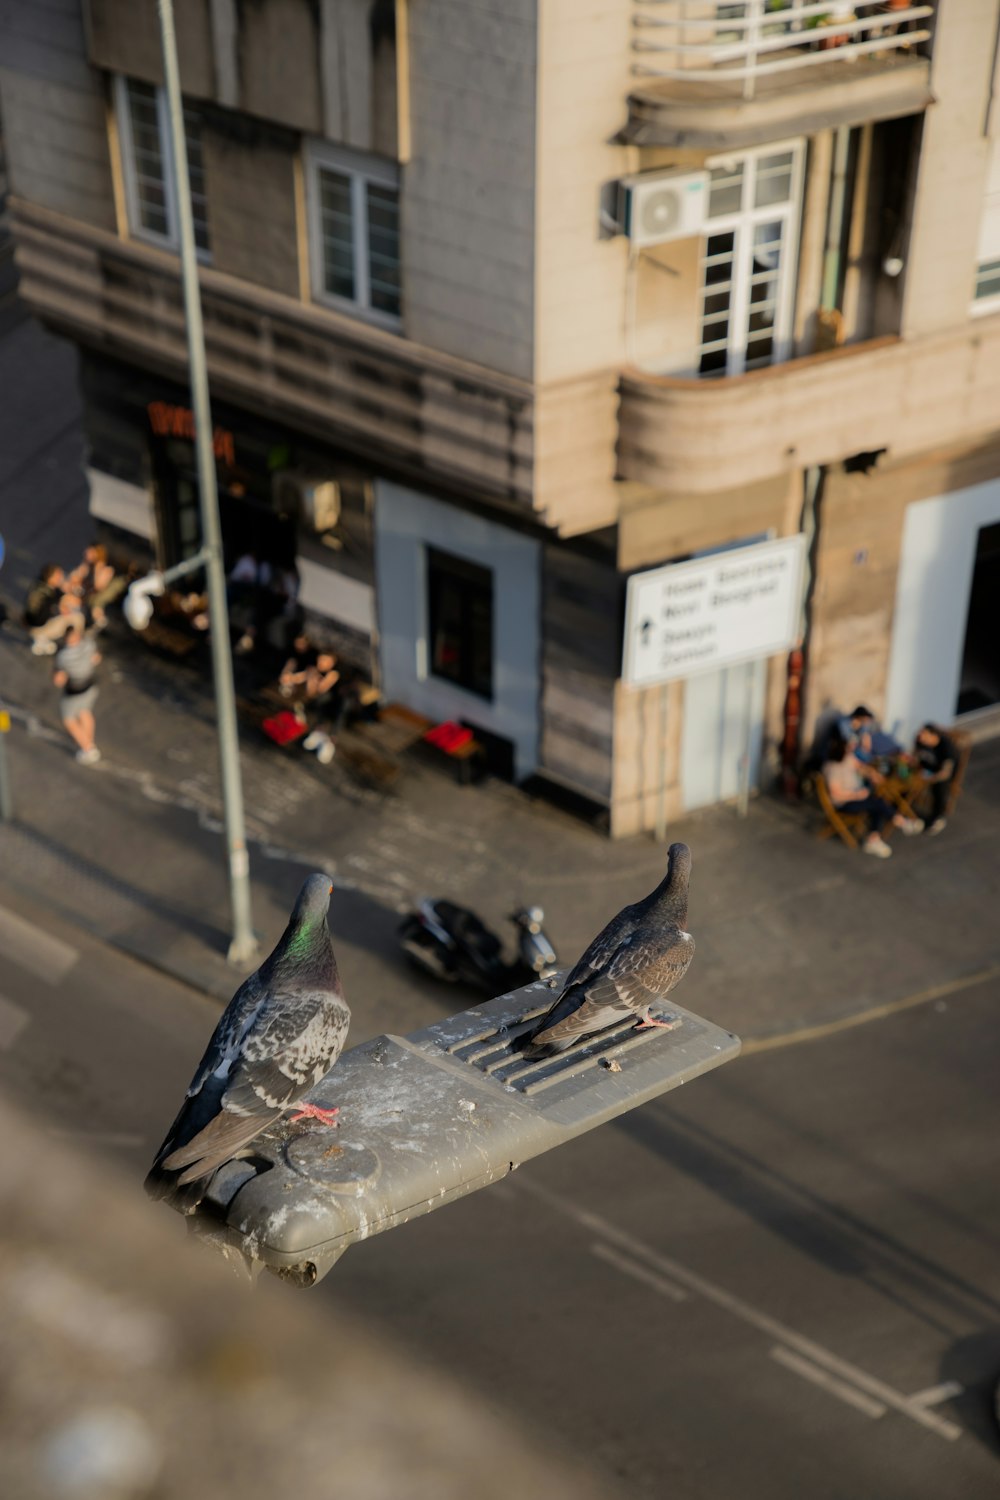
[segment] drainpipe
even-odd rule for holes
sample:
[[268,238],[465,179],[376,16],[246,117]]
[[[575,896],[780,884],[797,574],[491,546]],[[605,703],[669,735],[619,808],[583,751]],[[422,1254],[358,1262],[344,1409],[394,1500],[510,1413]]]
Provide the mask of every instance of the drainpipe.
[[802,749],[801,732],[806,679],[811,609],[815,580],[815,564],[819,532],[819,512],[825,475],[825,467],[813,466],[805,470],[803,504],[800,521],[800,530],[806,541],[803,571],[797,646],[789,653],[787,668],[788,675],[784,715],[784,731],[781,750],[781,782],[784,793],[790,799],[797,799],[800,794],[798,765]]

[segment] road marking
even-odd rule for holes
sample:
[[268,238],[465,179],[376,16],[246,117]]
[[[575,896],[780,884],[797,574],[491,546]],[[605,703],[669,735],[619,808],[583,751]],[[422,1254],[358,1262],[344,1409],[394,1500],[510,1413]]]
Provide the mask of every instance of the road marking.
[[658,1292],[677,1302],[688,1300],[688,1294],[682,1289],[671,1282],[637,1263],[626,1258],[610,1247],[600,1242],[594,1242],[590,1248],[592,1254],[614,1266],[625,1274],[649,1286]]
[[925,1408],[937,1405],[962,1395],[964,1391],[963,1385],[955,1380],[951,1380],[929,1388],[910,1397],[912,1403]]
[[4,908],[0,908],[0,950],[7,959],[53,985],[59,983],[75,965],[79,957],[78,950],[35,925]]
[[867,1396],[853,1386],[833,1376],[785,1347],[778,1345],[770,1351],[772,1359],[874,1419],[884,1416],[888,1408],[883,1404]]
[[943,1438],[953,1441],[962,1435],[962,1428],[927,1409],[885,1383],[747,1303],[736,1296],[628,1234],[600,1216],[535,1183],[530,1178],[522,1177],[510,1184],[516,1190],[525,1191],[572,1220],[588,1232],[631,1254],[647,1265],[696,1293],[810,1361],[843,1378],[891,1408]]
[[755,1038],[744,1038],[742,1048],[742,1056],[768,1051],[822,1039],[848,1029],[864,1025],[953,994],[1000,977],[1000,964],[994,964],[975,973],[957,978],[884,1004],[872,1007],[831,1022],[797,1029],[777,1035]]
[[0,1049],[5,1051],[10,1049],[29,1022],[28,1013],[0,994]]

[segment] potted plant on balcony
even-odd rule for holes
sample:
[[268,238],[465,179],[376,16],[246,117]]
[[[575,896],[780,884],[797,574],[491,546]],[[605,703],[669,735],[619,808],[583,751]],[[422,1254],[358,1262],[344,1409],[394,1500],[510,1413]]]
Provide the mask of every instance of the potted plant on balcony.
[[[857,18],[855,12],[844,6],[834,6],[830,11],[807,19],[805,23],[806,29],[821,29],[840,23],[853,21]],[[817,39],[816,44],[820,50],[827,50],[845,45],[851,40],[851,32],[829,34]]]

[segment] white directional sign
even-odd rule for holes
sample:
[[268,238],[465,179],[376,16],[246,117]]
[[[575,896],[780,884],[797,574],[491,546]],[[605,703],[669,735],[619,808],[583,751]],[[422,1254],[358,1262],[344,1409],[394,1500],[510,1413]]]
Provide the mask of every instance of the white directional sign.
[[800,535],[734,549],[689,562],[669,565],[630,577],[628,587],[622,679],[631,686],[646,686],[717,669],[740,662],[766,657],[791,648],[797,641],[805,538]]

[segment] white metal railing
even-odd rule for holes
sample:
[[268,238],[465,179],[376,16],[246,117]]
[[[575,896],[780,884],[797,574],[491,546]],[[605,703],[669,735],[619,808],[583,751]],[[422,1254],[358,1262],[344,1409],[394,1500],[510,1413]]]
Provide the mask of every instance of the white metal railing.
[[927,24],[934,13],[933,4],[912,4],[904,9],[892,8],[888,0],[811,0],[807,4],[795,0],[634,0],[632,49],[642,57],[633,64],[633,73],[694,82],[724,83],[741,80],[743,97],[753,97],[757,79],[791,69],[831,61],[851,62],[859,57],[914,49],[932,36]]

